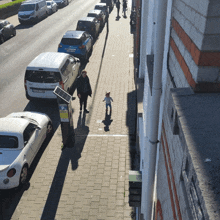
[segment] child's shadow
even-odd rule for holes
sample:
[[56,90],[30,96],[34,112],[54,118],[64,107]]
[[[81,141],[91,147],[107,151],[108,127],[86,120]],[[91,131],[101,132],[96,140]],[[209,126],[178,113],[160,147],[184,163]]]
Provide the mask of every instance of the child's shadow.
[[105,127],[104,128],[105,132],[109,131],[109,127],[113,120],[111,118],[111,111],[109,115],[106,111],[105,118],[106,119],[101,122],[104,123]]

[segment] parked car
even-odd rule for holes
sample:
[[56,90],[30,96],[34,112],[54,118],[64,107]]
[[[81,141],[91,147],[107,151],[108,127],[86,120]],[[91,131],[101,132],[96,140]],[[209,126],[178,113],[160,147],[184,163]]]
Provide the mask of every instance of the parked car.
[[88,60],[89,56],[89,54],[91,54],[93,47],[93,37],[85,31],[76,31],[70,30],[65,33],[59,45],[58,46],[58,52],[62,52],[67,53],[74,55],[74,56],[84,60]]
[[17,113],[12,113],[4,118],[0,118],[0,189],[8,189],[16,187],[20,184],[24,184],[27,180],[28,174],[28,170],[42,144],[47,137],[52,134],[53,130],[52,123],[50,119],[46,114],[33,112],[19,112]]
[[29,0],[22,3],[19,8],[18,15],[19,22],[22,24],[29,22],[33,23],[37,22],[41,19],[48,16],[47,6],[46,4],[46,0]]
[[80,60],[70,55],[65,53],[51,52],[46,52],[39,55],[27,66],[25,74],[25,86],[26,96],[28,100],[37,99],[56,99],[56,95],[53,92],[56,86],[60,86],[64,90],[69,93],[73,90],[74,83],[77,77],[80,73]]
[[87,17],[94,17],[100,21],[100,26],[103,27],[104,27],[105,23],[105,13],[101,10],[90,10],[88,14],[87,13]]
[[69,4],[69,0],[54,0],[56,3],[59,9],[60,8],[67,6]]
[[13,24],[9,24],[11,23],[6,20],[0,20],[0,42],[3,43],[6,39],[16,35],[16,30]]
[[76,31],[77,30],[85,31],[92,35],[93,38],[96,39],[98,37],[100,29],[100,22],[94,17],[85,17],[78,20]]
[[109,8],[110,12],[113,10],[114,6],[114,1],[112,0],[100,0],[100,3],[106,3]]
[[48,12],[48,14],[51,14],[57,11],[58,10],[58,6],[57,6],[56,2],[53,1],[53,0],[51,1],[46,1]]
[[109,15],[109,11],[108,7],[106,3],[99,3],[95,5],[94,9],[97,10],[101,10],[105,13],[106,17],[106,22],[108,19]]

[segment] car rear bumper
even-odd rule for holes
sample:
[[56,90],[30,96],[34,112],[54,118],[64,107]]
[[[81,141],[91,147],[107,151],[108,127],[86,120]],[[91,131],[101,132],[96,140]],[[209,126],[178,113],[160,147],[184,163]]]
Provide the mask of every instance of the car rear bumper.
[[[4,177],[0,177],[0,189],[9,189],[14,188],[18,186],[19,186],[19,176],[15,175],[15,176],[10,178],[6,176]],[[7,179],[8,181],[8,182],[6,185],[3,181]]]

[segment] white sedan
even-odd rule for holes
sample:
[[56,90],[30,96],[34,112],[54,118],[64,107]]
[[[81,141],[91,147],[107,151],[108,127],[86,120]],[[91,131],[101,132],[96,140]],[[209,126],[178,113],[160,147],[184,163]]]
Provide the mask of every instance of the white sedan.
[[33,112],[20,112],[18,113],[12,113],[4,118],[0,118],[0,189],[8,189],[16,187],[22,184],[26,183],[27,179],[28,170],[37,153],[47,136],[52,134],[53,128],[52,123],[50,119],[46,114]]
[[52,0],[50,1],[46,1],[47,6],[48,14],[51,14],[57,11],[58,10],[58,6],[57,6],[56,2],[55,2]]

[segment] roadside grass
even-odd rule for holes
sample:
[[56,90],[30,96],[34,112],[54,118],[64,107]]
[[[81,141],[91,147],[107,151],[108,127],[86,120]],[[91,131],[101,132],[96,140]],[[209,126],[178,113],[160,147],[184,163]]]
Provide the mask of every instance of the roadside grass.
[[9,8],[19,4],[19,5],[24,1],[26,0],[16,0],[12,2],[11,2],[1,5],[0,6],[0,10],[8,9]]

